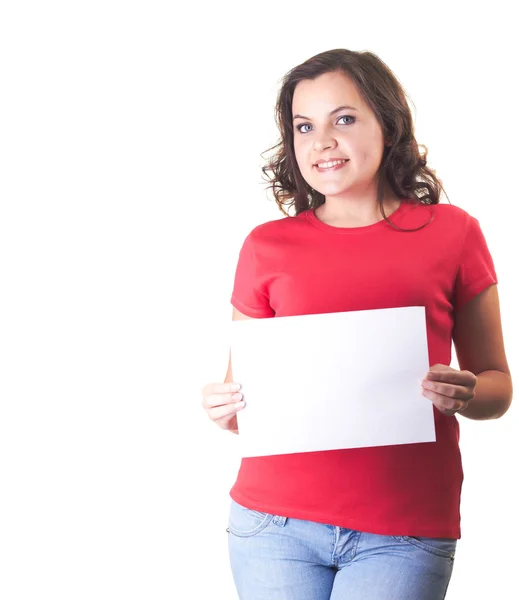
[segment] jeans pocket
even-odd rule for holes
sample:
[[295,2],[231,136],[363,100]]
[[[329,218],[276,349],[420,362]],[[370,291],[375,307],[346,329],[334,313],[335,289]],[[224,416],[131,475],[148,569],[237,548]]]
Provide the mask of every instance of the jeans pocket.
[[250,537],[259,533],[265,529],[271,522],[275,515],[258,511],[244,507],[233,500],[232,499],[229,514],[229,519],[227,531],[239,537]]
[[400,542],[410,544],[425,551],[450,560],[452,563],[454,560],[456,547],[457,543],[457,539],[444,538],[416,537],[412,536],[392,536]]

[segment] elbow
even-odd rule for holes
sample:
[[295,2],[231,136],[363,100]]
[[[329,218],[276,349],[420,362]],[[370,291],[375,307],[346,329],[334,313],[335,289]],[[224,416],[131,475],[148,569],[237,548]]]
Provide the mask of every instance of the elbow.
[[471,411],[470,404],[465,416],[478,420],[493,419],[497,419],[503,416],[509,409],[511,405],[513,393],[513,387],[510,373],[502,370],[492,369],[477,374],[478,380],[475,389],[475,394],[473,400],[473,407]]
[[503,414],[507,412],[511,405],[513,397],[513,386],[512,379],[510,374],[507,374],[508,383],[507,390],[507,394],[505,400],[505,408]]
[[513,385],[511,376],[509,372],[502,372],[503,377],[503,381],[501,390],[502,392],[500,396],[501,398],[501,409],[495,416],[495,418],[499,418],[503,416],[509,409],[511,405],[513,396]]

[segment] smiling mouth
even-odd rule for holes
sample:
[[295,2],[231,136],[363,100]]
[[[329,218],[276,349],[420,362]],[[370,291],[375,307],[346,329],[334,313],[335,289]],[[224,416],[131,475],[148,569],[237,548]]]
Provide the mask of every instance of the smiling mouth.
[[341,168],[349,162],[349,159],[346,159],[335,165],[328,167],[322,167],[317,164],[314,165],[314,169],[315,167],[318,172],[328,172],[336,170]]

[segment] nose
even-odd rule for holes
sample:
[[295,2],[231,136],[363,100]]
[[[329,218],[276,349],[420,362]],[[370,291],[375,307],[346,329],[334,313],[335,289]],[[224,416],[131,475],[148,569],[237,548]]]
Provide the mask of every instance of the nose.
[[319,152],[325,149],[333,148],[337,145],[335,141],[332,139],[323,139],[321,140],[315,140],[314,145],[314,150],[319,151]]

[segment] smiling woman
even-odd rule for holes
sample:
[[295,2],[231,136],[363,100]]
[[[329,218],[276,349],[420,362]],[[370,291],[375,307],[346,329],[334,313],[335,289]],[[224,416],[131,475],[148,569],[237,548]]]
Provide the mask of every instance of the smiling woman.
[[[460,207],[439,203],[443,186],[419,150],[404,90],[390,69],[373,53],[336,49],[312,57],[286,74],[276,103],[276,116],[281,135],[276,154],[262,170],[274,173],[270,183],[277,205],[286,217],[258,225],[247,236],[240,251],[232,294],[233,318],[279,318],[301,315],[402,307],[425,307],[430,370],[423,374],[422,395],[433,403],[436,442],[366,447],[243,458],[232,492],[228,527],[231,567],[240,599],[293,600],[308,597],[315,599],[443,600],[450,581],[457,542],[461,534],[459,509],[463,474],[459,444],[459,415],[477,420],[501,417],[511,404],[512,384],[504,349],[494,263],[478,220]],[[225,382],[206,385],[202,406],[219,426],[239,435],[237,411],[247,411],[247,397],[234,397],[231,358]],[[453,341],[461,369],[450,368]],[[295,208],[293,217],[284,209]]]
[[[368,225],[388,216],[398,208],[400,198],[412,198],[424,204],[438,204],[444,187],[433,169],[427,168],[427,147],[422,154],[414,135],[414,125],[404,89],[386,64],[372,52],[360,53],[339,49],[322,53],[289,71],[285,77],[276,104],[276,121],[282,134],[280,142],[268,150],[278,150],[262,169],[268,180],[277,204],[285,215],[293,207],[296,215],[309,209],[324,222],[346,227]],[[347,160],[343,165],[320,168],[319,163],[336,160]]]
[[[362,97],[352,79],[342,72],[323,73],[313,80],[300,81],[294,91],[293,100],[294,122],[304,118],[312,123],[300,123],[295,126],[293,139],[295,156],[301,175],[310,186],[326,197],[326,204],[319,206],[315,213],[327,222],[342,222],[343,226],[348,226],[348,216],[359,215],[369,224],[373,219],[378,220],[377,207],[373,202],[366,202],[366,192],[375,199],[379,180],[383,173],[378,174],[385,147],[384,132],[373,111]],[[381,180],[384,190],[383,204],[387,209],[398,200],[387,184]],[[338,104],[344,98],[348,98],[354,106],[329,109]],[[355,112],[355,116],[347,114],[336,114],[346,110]],[[313,114],[312,118],[302,117],[300,113]]]

